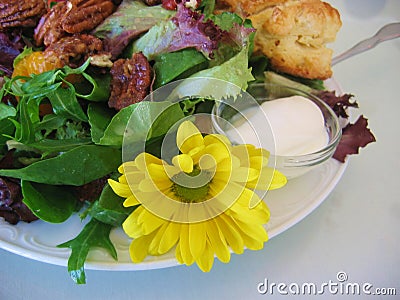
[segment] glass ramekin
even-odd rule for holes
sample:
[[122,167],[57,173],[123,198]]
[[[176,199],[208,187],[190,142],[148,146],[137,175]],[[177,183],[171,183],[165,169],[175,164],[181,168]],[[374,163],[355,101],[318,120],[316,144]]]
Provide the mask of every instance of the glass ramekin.
[[[275,84],[263,83],[251,84],[244,94],[234,99],[225,99],[221,101],[217,101],[213,108],[211,116],[211,121],[214,132],[226,135],[229,139],[228,129],[233,127],[233,119],[244,118],[240,113],[251,106],[260,105],[266,101],[273,101],[280,98],[298,95],[305,97],[317,105],[321,112],[324,120],[325,129],[328,137],[326,146],[313,152],[300,155],[285,156],[283,155],[274,155],[274,152],[268,149],[271,153],[269,161],[269,166],[274,167],[285,175],[289,180],[302,175],[325,162],[332,157],[341,138],[342,131],[338,118],[331,108],[322,100],[316,96],[291,87]],[[268,122],[261,128],[254,128],[258,135],[270,135],[273,140],[273,131]],[[238,144],[241,143],[231,139],[232,144]]]

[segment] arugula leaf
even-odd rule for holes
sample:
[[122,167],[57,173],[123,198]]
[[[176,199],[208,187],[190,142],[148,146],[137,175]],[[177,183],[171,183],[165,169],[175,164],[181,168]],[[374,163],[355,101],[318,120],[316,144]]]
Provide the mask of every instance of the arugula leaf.
[[30,112],[30,110],[28,104],[27,99],[23,97],[20,101],[18,106],[19,110],[20,117],[21,123],[20,123],[15,120],[11,120],[14,124],[16,128],[15,137],[16,141],[23,143],[29,144],[35,140],[35,131],[33,123],[32,118],[34,118]]
[[65,221],[70,217],[77,207],[78,201],[72,192],[68,187],[34,183],[23,180],[21,182],[21,186],[23,197],[23,201],[32,212],[39,218],[47,222],[54,223],[61,223]]
[[87,80],[75,84],[76,90],[77,90],[76,95],[80,98],[92,101],[99,102],[107,102],[109,98],[110,94],[110,90],[111,74],[106,74],[99,76],[93,77],[86,73],[82,73],[82,76]]
[[69,139],[65,139],[57,140],[51,139],[43,139],[37,142],[36,142],[29,144],[29,146],[41,151],[45,154],[54,153],[56,153],[68,151],[77,147],[84,145],[88,145],[92,143],[92,140],[89,138],[73,138]]
[[0,135],[0,153],[2,152],[2,148],[5,148],[5,145],[8,140],[10,140],[10,136],[12,136],[15,130],[15,126],[14,125],[11,121],[7,119],[2,119],[4,120],[0,120],[0,126],[1,130]]
[[112,110],[108,108],[103,105],[93,104],[89,104],[87,113],[88,115],[92,140],[94,143],[98,144],[103,136],[106,129],[115,114]]
[[78,236],[71,240],[57,246],[61,248],[70,248],[72,251],[68,261],[68,272],[76,284],[86,284],[86,278],[84,268],[84,264],[90,249],[98,247],[106,249],[111,256],[117,261],[117,253],[109,237],[112,226],[98,221],[92,218],[89,223],[87,223]]
[[10,117],[14,117],[16,114],[16,109],[13,107],[0,102],[0,120],[6,119]]
[[53,131],[58,129],[63,126],[66,122],[67,121],[64,117],[53,114],[48,114],[43,117],[42,120],[35,124],[35,130],[38,131],[45,131],[44,135],[42,136],[46,137]]
[[87,121],[87,117],[83,111],[76,97],[75,90],[71,84],[68,84],[69,88],[59,88],[54,91],[50,92],[47,96],[50,101],[53,108],[54,113],[60,116],[74,120],[83,121]]
[[71,185],[80,186],[111,173],[117,169],[121,163],[122,157],[122,150],[111,147],[106,147],[94,145],[83,145],[63,153],[56,157],[43,160],[33,163],[26,167],[19,169],[0,169],[0,176],[6,176],[41,183],[56,185]]
[[0,153],[2,152],[2,148],[3,148],[7,140],[9,140],[11,135],[14,133],[15,127],[11,120],[11,118],[15,117],[17,112],[15,108],[11,106],[7,105],[3,103],[0,103]]

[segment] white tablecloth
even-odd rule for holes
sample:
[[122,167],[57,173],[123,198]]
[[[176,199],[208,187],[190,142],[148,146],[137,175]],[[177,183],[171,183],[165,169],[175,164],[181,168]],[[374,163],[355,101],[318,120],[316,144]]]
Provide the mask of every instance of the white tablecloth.
[[[282,297],[277,286],[261,295],[257,288],[265,289],[265,285],[258,285],[268,280],[269,288],[273,284],[287,284],[286,292],[291,293],[289,286],[295,291],[296,284],[315,283],[319,287],[324,283],[338,283],[337,274],[344,271],[348,278],[344,283],[370,284],[369,292],[382,291],[375,288],[388,288],[386,292],[392,292],[391,288],[396,288],[397,296],[367,296],[363,295],[358,299],[400,299],[400,132],[399,128],[400,112],[400,38],[382,44],[370,51],[343,62],[334,67],[334,76],[345,92],[353,93],[360,105],[360,112],[369,118],[369,124],[378,141],[361,150],[360,155],[352,157],[346,171],[335,189],[315,211],[298,224],[269,241],[261,251],[246,251],[242,256],[234,255],[228,265],[216,261],[211,273],[203,273],[195,266],[188,267],[184,266],[149,271],[119,272],[87,270],[87,285],[77,286],[70,279],[66,268],[35,261],[0,250],[0,299],[200,299],[273,299]],[[360,40],[373,34],[385,23],[400,21],[400,0],[329,0],[331,4],[340,10],[343,24],[336,41],[332,46],[337,55]],[[333,284],[331,293],[327,285],[320,299],[334,298],[346,292],[338,291],[336,296]],[[311,299],[308,294],[298,298]]]

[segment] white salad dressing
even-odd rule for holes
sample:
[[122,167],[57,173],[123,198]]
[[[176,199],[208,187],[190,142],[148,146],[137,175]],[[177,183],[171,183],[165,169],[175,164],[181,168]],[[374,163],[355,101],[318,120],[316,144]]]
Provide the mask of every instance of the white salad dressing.
[[[226,133],[229,138],[234,142],[246,143],[251,144],[267,149],[273,154],[281,156],[291,156],[308,154],[322,149],[328,144],[329,138],[324,123],[324,118],[321,111],[315,103],[305,97],[299,96],[293,96],[270,101],[266,101],[260,106],[251,107],[241,112],[246,121],[233,118],[231,121],[233,126]],[[273,139],[271,136],[271,129],[273,134]]]

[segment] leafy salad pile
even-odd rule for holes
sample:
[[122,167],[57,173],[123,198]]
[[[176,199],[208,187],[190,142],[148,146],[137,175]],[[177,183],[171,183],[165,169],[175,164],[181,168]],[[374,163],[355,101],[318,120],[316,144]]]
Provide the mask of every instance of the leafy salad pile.
[[[117,111],[108,107],[110,74],[106,73],[99,75],[90,71],[90,57],[84,64],[75,69],[67,66],[35,75],[10,77],[4,73],[0,99],[0,188],[3,192],[0,201],[0,215],[6,219],[13,213],[19,214],[20,220],[31,221],[38,218],[46,222],[61,223],[79,211],[82,219],[90,219],[77,237],[58,246],[71,248],[71,254],[68,261],[68,270],[73,280],[78,283],[85,283],[84,263],[89,252],[93,247],[104,247],[116,261],[117,253],[109,237],[112,228],[119,227],[134,208],[126,208],[122,206],[123,199],[113,193],[107,182],[107,178],[116,178],[118,169],[122,162],[122,146],[125,128],[129,120],[134,129],[137,142],[146,141],[146,152],[159,155],[161,141],[172,125],[188,115],[201,111],[210,111],[213,102],[203,99],[194,99],[178,103],[142,101]],[[250,22],[233,13],[213,14],[214,0],[203,1],[197,9],[189,8],[182,4],[178,5],[177,11],[166,10],[160,6],[148,7],[140,1],[124,1],[114,13],[95,29],[94,35],[107,41],[116,57],[130,57],[133,53],[142,52],[150,61],[155,74],[152,90],[179,79],[194,77],[206,77],[226,80],[245,90],[249,83],[266,80],[288,84],[317,93],[331,105],[341,117],[347,118],[346,108],[358,105],[350,100],[351,96],[337,97],[334,92],[325,92],[322,81],[311,81],[285,77],[270,71],[267,57],[252,55],[252,40],[255,32]],[[347,154],[358,152],[358,148],[374,140],[373,136],[367,128],[366,120],[363,116],[354,124],[344,128],[344,141],[335,157],[343,162]],[[84,80],[78,83],[71,83],[67,78],[72,75],[80,75]],[[14,63],[35,49],[26,48],[14,61]],[[50,105],[52,113],[43,115],[42,111],[43,105]]]

